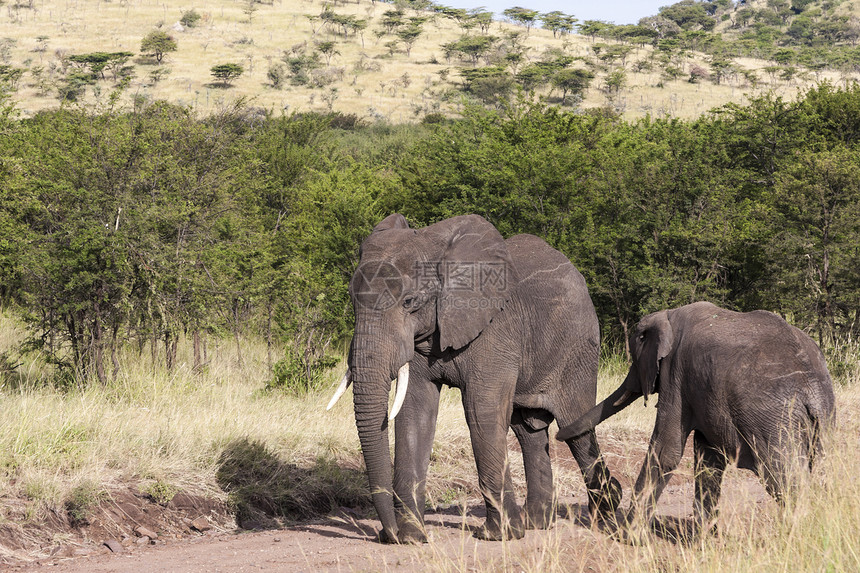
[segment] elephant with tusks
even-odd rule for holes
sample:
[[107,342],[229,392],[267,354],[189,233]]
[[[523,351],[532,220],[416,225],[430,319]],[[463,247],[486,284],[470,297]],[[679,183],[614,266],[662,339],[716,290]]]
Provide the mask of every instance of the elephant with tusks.
[[[420,229],[411,229],[402,215],[393,214],[379,223],[361,245],[359,264],[349,286],[355,313],[355,330],[349,353],[348,370],[331,404],[352,384],[355,417],[375,508],[382,523],[381,542],[424,541],[425,484],[433,443],[442,384],[460,388],[487,519],[475,536],[486,539],[522,538],[526,527],[546,528],[554,518],[552,474],[549,452],[548,426],[554,419],[562,426],[572,423],[595,404],[599,346],[598,321],[583,277],[565,256],[534,235],[518,235],[505,240],[491,223],[476,215],[454,217]],[[606,468],[593,430],[566,440],[583,474],[592,513],[613,513],[620,500],[620,486]],[[527,489],[524,519],[516,502],[507,461],[507,429],[512,428],[523,452]],[[393,467],[389,450],[388,423],[394,419],[395,452]],[[398,380],[391,413],[387,413],[389,392],[393,378]]]

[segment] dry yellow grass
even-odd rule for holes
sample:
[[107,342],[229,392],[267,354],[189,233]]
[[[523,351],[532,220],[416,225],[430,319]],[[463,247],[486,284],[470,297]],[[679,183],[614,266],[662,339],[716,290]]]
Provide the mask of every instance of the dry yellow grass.
[[[245,341],[242,367],[237,364],[234,344],[210,341],[210,362],[205,373],[190,372],[190,348],[181,348],[179,366],[172,374],[149,364],[149,353],[124,355],[122,374],[106,388],[95,386],[62,393],[40,384],[49,371],[36,358],[24,360],[17,385],[5,379],[0,420],[0,495],[30,504],[35,522],[40,511],[59,507],[77,485],[91,482],[102,488],[136,487],[142,489],[156,482],[222,500],[227,496],[215,478],[220,454],[238,439],[261,443],[282,462],[310,469],[322,457],[348,469],[361,470],[360,452],[348,395],[331,412],[324,412],[329,390],[302,397],[260,391],[269,376],[264,345]],[[433,571],[717,571],[856,571],[860,566],[860,459],[856,452],[860,423],[860,352],[847,348],[839,358],[851,365],[837,382],[838,425],[827,439],[828,454],[795,504],[782,516],[775,503],[759,491],[756,499],[745,498],[745,487],[757,487],[749,473],[730,468],[726,478],[719,535],[688,545],[653,539],[640,546],[620,545],[598,529],[588,530],[572,520],[560,520],[554,530],[501,546],[474,541],[465,528],[460,541],[432,542],[413,551]],[[476,476],[458,392],[444,392],[428,489],[432,503],[476,503]],[[598,428],[599,438],[612,471],[629,486],[639,468],[654,419],[654,408],[634,405]],[[554,460],[557,486],[563,501],[573,496],[583,500],[584,486],[574,465]],[[623,360],[606,360],[601,370],[599,396],[605,396],[620,383],[627,371]],[[0,315],[0,353],[11,350],[24,334],[21,325],[9,315]],[[524,491],[523,467],[518,455],[510,456],[517,490]],[[679,470],[685,503],[693,504],[688,467]]]
[[[183,2],[144,0],[65,0],[60,2],[32,1],[33,8],[6,6],[0,11],[0,37],[16,40],[6,62],[29,71],[22,76],[16,98],[24,115],[58,106],[55,89],[44,93],[32,71],[41,66],[43,79],[57,83],[61,56],[99,51],[139,51],[142,37],[157,26],[171,33],[178,41],[178,51],[168,54],[161,66],[171,69],[168,77],[154,84],[149,74],[156,66],[136,62],[136,75],[124,97],[126,105],[134,95],[192,106],[204,115],[239,98],[247,98],[251,104],[275,111],[323,111],[332,109],[372,119],[381,117],[393,122],[415,121],[430,111],[457,112],[461,99],[455,89],[458,66],[468,66],[467,62],[445,61],[440,45],[457,39],[463,33],[454,21],[439,16],[424,25],[424,30],[407,57],[403,46],[392,56],[385,45],[392,37],[376,38],[381,16],[392,5],[362,0],[336,3],[335,11],[370,21],[362,36],[335,36],[307,17],[321,14],[323,2],[316,0],[274,1],[270,4],[257,4],[249,23],[244,3],[233,0],[205,0],[192,5]],[[755,88],[738,76],[715,86],[708,81],[693,85],[681,79],[661,85],[659,71],[635,73],[631,65],[649,54],[651,48],[641,48],[627,60],[627,85],[609,101],[604,91],[605,71],[597,76],[581,105],[587,108],[611,105],[630,119],[648,114],[659,117],[693,117],[728,101],[743,102],[745,94],[771,88],[789,96],[821,79],[844,81],[848,79],[835,73],[808,74],[788,83],[769,77],[761,71],[768,63],[751,60],[737,62],[745,69],[758,70],[761,83]],[[306,42],[311,50],[317,41],[336,40],[338,53],[331,58],[330,67],[342,76],[336,83],[320,88],[289,85],[280,91],[271,87],[266,75],[270,64],[277,61],[294,46]],[[547,31],[536,29],[525,40],[528,60],[536,60],[549,48],[563,49],[574,56],[593,56],[591,40],[577,35],[556,39]],[[230,89],[212,86],[211,66],[224,63],[240,63],[246,70]],[[203,17],[198,27],[174,31],[183,11],[193,8]],[[105,100],[111,82],[101,82],[99,97],[89,86],[85,101]],[[492,25],[490,33],[499,37],[519,28],[501,21]],[[693,64],[705,65],[702,57],[694,56],[681,63],[686,71]]]

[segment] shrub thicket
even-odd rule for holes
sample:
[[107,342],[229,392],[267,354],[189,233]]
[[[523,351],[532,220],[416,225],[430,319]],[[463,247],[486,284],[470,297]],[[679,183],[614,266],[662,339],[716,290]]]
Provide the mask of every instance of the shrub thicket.
[[644,313],[705,298],[738,310],[765,308],[781,313],[822,338],[858,336],[860,317],[860,86],[840,89],[824,83],[793,102],[765,94],[744,105],[727,105],[695,121],[661,120],[621,121],[610,112],[578,115],[525,100],[498,110],[468,109],[460,120],[405,126],[343,124],[342,117],[307,114],[278,117],[240,106],[200,119],[187,110],[160,102],[128,112],[55,111],[20,120],[7,113],[0,127],[0,298],[23,316],[32,332],[27,347],[41,349],[62,372],[104,381],[117,373],[116,352],[124,345],[158,348],[171,367],[178,338],[259,335],[291,349],[273,380],[273,387],[292,384],[283,377],[313,377],[350,335],[351,319],[347,288],[361,240],[384,215],[399,210],[418,226],[470,211],[485,216],[505,234],[536,233],[567,254],[586,276],[608,342],[619,344],[630,325]]

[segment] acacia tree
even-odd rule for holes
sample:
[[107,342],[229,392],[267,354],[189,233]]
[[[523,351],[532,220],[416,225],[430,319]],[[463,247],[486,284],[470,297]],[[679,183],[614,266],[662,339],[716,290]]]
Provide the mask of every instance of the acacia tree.
[[153,30],[142,39],[140,53],[151,54],[159,64],[166,53],[175,51],[179,48],[176,40],[166,32],[159,30]]
[[336,55],[340,55],[336,42],[332,41],[324,41],[318,43],[317,46],[318,51],[324,55],[326,59],[326,65],[330,65],[330,61],[332,57]]
[[105,80],[105,70],[110,71],[115,82],[129,60],[135,54],[123,51],[110,53],[102,52],[98,52],[83,54],[77,54],[69,56],[69,61],[89,69],[93,75],[98,75],[101,79]]
[[244,69],[241,65],[233,63],[214,65],[211,69],[211,75],[225,87],[231,86],[232,81],[243,75]]
[[476,24],[480,29],[482,34],[488,33],[489,29],[493,22],[493,13],[481,8],[470,9],[468,13],[468,19]]
[[514,7],[503,10],[503,15],[520,24],[526,27],[527,31],[528,32],[538,18],[539,14],[538,11],[520,7]]
[[553,86],[562,91],[562,105],[566,105],[568,94],[574,96],[581,96],[583,92],[587,89],[594,75],[590,70],[568,68],[560,70],[553,75],[551,81]]
[[458,52],[470,58],[473,65],[477,66],[479,59],[490,51],[497,39],[495,36],[485,36],[481,35],[475,36],[466,35],[453,42],[443,45],[443,48],[447,54]]
[[578,20],[573,16],[567,15],[560,11],[554,11],[547,13],[539,15],[545,28],[551,30],[554,37],[572,33],[575,25]]
[[396,34],[399,39],[403,42],[406,48],[406,53],[408,57],[411,52],[411,48],[423,31],[421,27],[415,24],[399,29]]

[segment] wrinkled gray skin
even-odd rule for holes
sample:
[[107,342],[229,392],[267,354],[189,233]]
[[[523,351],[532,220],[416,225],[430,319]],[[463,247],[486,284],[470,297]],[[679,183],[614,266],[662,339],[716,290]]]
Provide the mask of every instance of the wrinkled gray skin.
[[[568,425],[595,403],[599,342],[597,318],[582,277],[566,257],[535,236],[521,235],[505,240],[489,222],[476,215],[455,217],[421,229],[411,230],[402,216],[394,214],[382,221],[361,245],[359,266],[349,286],[356,314],[355,333],[350,349],[349,376],[353,383],[355,416],[375,507],[382,523],[381,542],[424,541],[425,482],[434,436],[442,384],[460,388],[487,515],[486,523],[475,535],[485,539],[521,538],[525,527],[547,527],[552,520],[552,480],[547,427],[553,419]],[[593,430],[567,442],[584,475],[592,511],[613,511],[620,500],[620,486],[607,472]],[[516,502],[507,463],[506,433],[512,426],[523,451],[528,491],[525,523]],[[403,407],[395,420],[395,456],[393,472],[389,450],[387,406],[392,380],[407,361],[410,365],[408,389]],[[368,304],[387,290],[393,290],[394,306]],[[481,273],[502,268],[504,280],[481,280]],[[377,276],[365,270],[381,264],[388,271]],[[471,268],[476,274],[472,286],[462,280]]]
[[739,313],[719,308],[711,303],[699,302],[671,310],[657,312],[643,318],[629,338],[633,362],[626,379],[616,391],[573,424],[558,431],[558,439],[568,439],[592,430],[595,426],[643,396],[659,392],[656,421],[645,460],[636,482],[627,523],[640,509],[647,524],[653,516],[654,505],[681,458],[688,435],[694,432],[696,525],[701,528],[711,524],[719,498],[722,476],[727,463],[736,459],[738,466],[756,472],[764,481],[768,491],[780,502],[799,466],[810,468],[816,452],[820,449],[819,429],[832,420],[834,408],[833,386],[821,350],[808,336],[769,311]]

